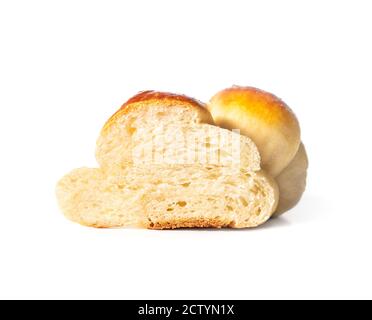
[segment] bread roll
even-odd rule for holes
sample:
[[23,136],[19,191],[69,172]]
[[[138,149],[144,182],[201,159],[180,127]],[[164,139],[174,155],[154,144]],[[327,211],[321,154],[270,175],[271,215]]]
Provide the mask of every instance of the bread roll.
[[208,107],[216,124],[229,129],[240,129],[241,133],[249,137],[257,144],[262,160],[261,166],[275,178],[279,186],[280,194],[279,204],[274,216],[280,215],[294,207],[300,199],[305,189],[308,163],[306,152],[304,147],[300,140],[300,128],[297,118],[289,107],[277,97],[267,92],[251,87],[235,87],[220,91],[210,100]]
[[278,216],[284,213],[292,208],[299,202],[306,187],[306,182],[308,163],[308,159],[305,147],[302,142],[296,155],[289,165],[286,167],[276,179],[278,184],[280,193],[280,197],[279,204],[274,216]]
[[234,86],[234,87],[220,91],[210,101],[207,106],[213,117],[215,123],[219,126],[229,129],[240,129],[241,133],[251,138],[257,146],[260,152],[262,161],[261,165],[263,169],[274,177],[278,176],[289,164],[296,154],[300,144],[300,127],[297,118],[289,107],[281,100],[275,96],[267,92],[251,87],[242,87]]
[[256,145],[247,137],[212,125],[213,121],[211,116],[201,103],[188,97],[158,92],[143,92],[128,101],[105,125],[97,142],[96,156],[101,168],[94,169],[84,168],[75,170],[61,179],[57,187],[57,197],[63,212],[69,219],[87,226],[102,227],[122,227],[133,226],[160,229],[191,227],[228,227],[237,228],[256,227],[269,219],[277,207],[278,199],[278,188],[276,182],[268,175],[260,170],[260,156]]

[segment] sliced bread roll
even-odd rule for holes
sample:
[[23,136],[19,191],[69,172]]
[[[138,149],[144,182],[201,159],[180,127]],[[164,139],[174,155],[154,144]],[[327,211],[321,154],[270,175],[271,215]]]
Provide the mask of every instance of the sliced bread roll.
[[188,97],[156,92],[143,92],[128,101],[105,125],[97,142],[96,156],[100,165],[99,169],[84,168],[75,170],[66,176],[58,183],[57,192],[59,203],[65,215],[70,219],[85,225],[97,227],[117,227],[136,226],[157,229],[192,227],[226,227],[241,228],[258,226],[270,218],[276,208],[278,201],[278,187],[273,179],[260,170],[260,156],[256,146],[249,138],[234,132],[214,126],[211,116],[201,103]]
[[111,227],[126,227],[130,226],[154,229],[168,229],[194,227],[223,227],[242,228],[258,226],[269,219],[277,204],[278,198],[278,192],[275,182],[263,172],[256,172],[232,171],[226,167],[213,166],[209,167],[194,165],[155,165],[151,166],[131,166],[116,175],[109,174],[100,169],[90,169],[86,168],[76,169],[61,180],[56,188],[60,206],[67,218],[84,225],[104,228]]

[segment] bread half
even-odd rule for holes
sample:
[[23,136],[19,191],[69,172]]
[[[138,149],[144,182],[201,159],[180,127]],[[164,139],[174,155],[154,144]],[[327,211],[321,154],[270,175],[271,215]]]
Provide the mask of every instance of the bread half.
[[275,182],[263,172],[255,172],[233,171],[225,167],[217,167],[173,165],[155,165],[153,166],[132,166],[115,175],[110,175],[99,169],[82,168],[74,170],[59,182],[57,188],[57,196],[61,208],[67,218],[84,225],[103,228],[114,227],[143,227],[151,229],[166,229],[204,227],[210,227],[219,228],[224,227],[239,228],[256,227],[269,219],[276,207],[278,199],[278,190]]

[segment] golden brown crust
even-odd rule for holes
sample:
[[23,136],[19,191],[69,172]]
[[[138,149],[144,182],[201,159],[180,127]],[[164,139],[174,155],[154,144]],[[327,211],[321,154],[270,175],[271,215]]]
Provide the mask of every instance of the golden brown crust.
[[128,100],[121,108],[122,109],[126,107],[127,105],[138,102],[142,102],[151,100],[152,102],[153,100],[157,101],[161,100],[162,101],[166,100],[172,103],[171,105],[175,102],[181,103],[182,104],[187,103],[185,104],[195,105],[193,106],[204,108],[204,104],[200,101],[185,95],[176,94],[172,93],[148,90],[146,91],[142,91],[137,94]]
[[300,128],[298,120],[292,110],[278,97],[268,92],[252,87],[246,87],[236,86],[219,91],[208,103],[208,109],[211,113],[216,124],[227,129],[240,129],[241,134],[247,135],[255,142],[259,149],[262,159],[262,167],[268,172],[274,176],[276,176],[286,167],[296,154],[300,143]]
[[227,111],[235,106],[239,106],[242,111],[248,113],[252,118],[259,119],[272,126],[279,126],[283,129],[283,123],[289,134],[293,134],[293,131],[300,131],[298,119],[294,113],[283,100],[273,94],[254,87],[233,86],[233,87],[222,90],[212,98],[210,104],[217,103],[224,106]]
[[145,106],[143,105],[153,106],[160,105],[166,107],[183,106],[196,109],[199,113],[200,118],[202,123],[214,124],[213,119],[211,115],[207,109],[205,104],[200,101],[190,97],[183,95],[165,92],[153,91],[149,90],[140,92],[125,102],[117,112],[113,114],[103,127],[102,131],[104,131],[119,117],[126,114],[130,113],[130,111],[138,106]]
[[170,220],[165,221],[149,222],[148,229],[159,230],[169,229],[192,228],[222,228],[229,227],[231,223],[226,222],[221,219],[211,218],[197,218],[199,219],[193,218],[195,219],[174,219],[174,221],[168,221]]

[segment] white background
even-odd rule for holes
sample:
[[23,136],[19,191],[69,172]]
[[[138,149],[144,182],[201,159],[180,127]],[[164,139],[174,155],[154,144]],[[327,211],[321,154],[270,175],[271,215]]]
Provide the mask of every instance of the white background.
[[[371,156],[372,12],[371,1],[232,1],[162,1],[9,1],[0,1],[0,128],[1,146],[0,189],[0,298],[83,298],[166,299],[355,298],[372,298],[372,261]],[[94,156],[95,140],[104,122],[125,100],[140,90],[151,89],[179,92],[207,101],[216,91],[234,84],[255,86],[275,93],[285,100],[296,112],[301,122],[303,139],[307,146],[310,160],[308,187],[301,204],[284,217],[255,230],[229,231],[195,231],[99,230],[79,226],[66,220],[58,209],[54,193],[56,181],[74,167],[96,166]]]

